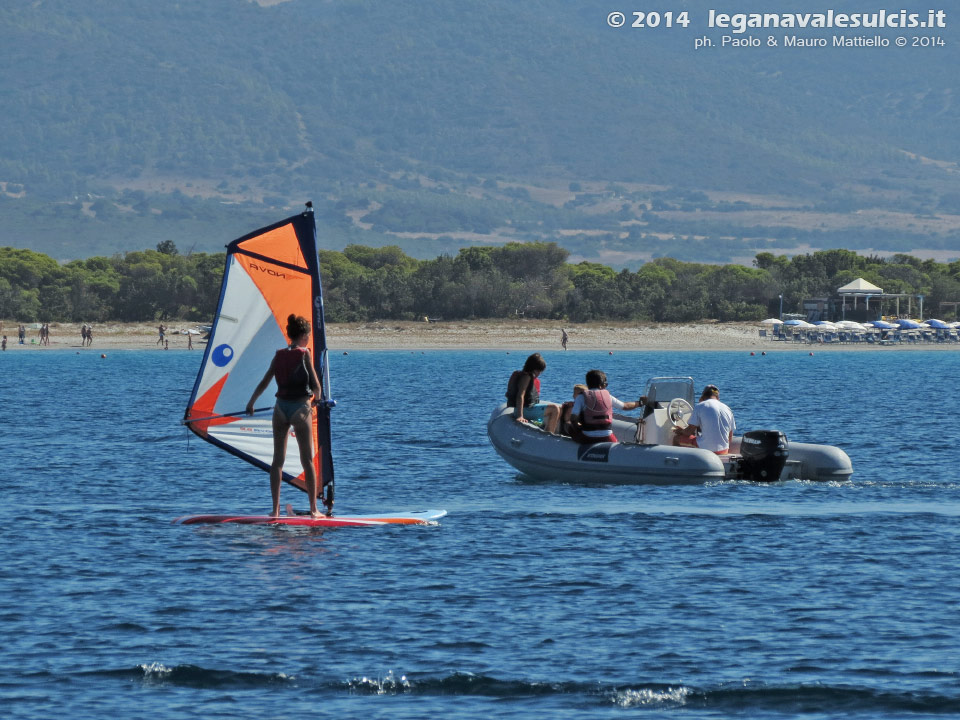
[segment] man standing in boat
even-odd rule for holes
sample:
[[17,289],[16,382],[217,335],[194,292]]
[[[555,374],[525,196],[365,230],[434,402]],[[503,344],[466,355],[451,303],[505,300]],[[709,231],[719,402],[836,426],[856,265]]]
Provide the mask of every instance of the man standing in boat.
[[712,384],[705,387],[699,401],[695,407],[685,428],[676,428],[672,444],[676,446],[697,447],[709,450],[719,455],[728,454],[733,435],[736,427],[732,410],[719,400],[719,389]]

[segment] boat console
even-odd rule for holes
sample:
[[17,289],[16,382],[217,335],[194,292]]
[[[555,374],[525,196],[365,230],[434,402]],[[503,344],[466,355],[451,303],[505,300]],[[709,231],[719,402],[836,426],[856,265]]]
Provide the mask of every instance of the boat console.
[[[617,418],[622,422],[637,422],[635,441],[640,444],[671,445],[674,427],[685,427],[692,413],[694,398],[694,382],[692,377],[659,377],[649,379],[645,394],[647,400],[642,419],[636,421],[627,417]],[[742,438],[736,438],[728,456],[723,457],[727,478],[763,482],[777,481],[781,478],[789,456],[789,444],[784,433],[774,430],[758,430],[745,433]]]

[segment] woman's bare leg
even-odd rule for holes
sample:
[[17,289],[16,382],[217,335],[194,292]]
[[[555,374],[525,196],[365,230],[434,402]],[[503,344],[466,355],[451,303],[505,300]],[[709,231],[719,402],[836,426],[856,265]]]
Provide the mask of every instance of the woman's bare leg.
[[556,433],[560,422],[560,406],[555,404],[549,404],[544,408],[543,419],[543,429],[551,433]]
[[285,460],[288,434],[290,424],[279,409],[275,409],[272,420],[274,441],[274,452],[270,472],[270,483],[273,507],[271,515],[277,518],[280,514],[280,494],[283,464]]
[[309,411],[305,410],[297,412],[291,420],[296,436],[300,453],[301,466],[303,467],[306,487],[310,505],[311,516],[318,517],[322,516],[317,507],[317,477],[313,460],[312,423],[312,409]]

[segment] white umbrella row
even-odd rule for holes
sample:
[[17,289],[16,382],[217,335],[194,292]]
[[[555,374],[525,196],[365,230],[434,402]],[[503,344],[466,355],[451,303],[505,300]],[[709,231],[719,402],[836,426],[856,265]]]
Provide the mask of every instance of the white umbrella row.
[[[854,321],[844,320],[835,322],[823,321],[818,321],[812,324],[805,321],[796,319],[785,321],[774,318],[769,318],[759,322],[763,325],[785,325],[795,327],[818,328],[826,330],[844,329],[857,330],[867,330],[871,327],[894,328],[896,324],[886,323],[879,325],[875,324],[884,321],[874,321],[865,325]],[[921,323],[908,324],[904,320],[903,325],[908,328],[912,328],[914,324],[918,327],[922,327],[938,329],[955,328],[960,328],[960,321],[948,323],[937,320],[929,320]]]

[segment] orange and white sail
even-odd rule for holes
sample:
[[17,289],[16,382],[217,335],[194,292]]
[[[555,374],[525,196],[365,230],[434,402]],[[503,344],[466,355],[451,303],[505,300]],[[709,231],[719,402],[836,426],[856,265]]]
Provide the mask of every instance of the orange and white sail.
[[[265,470],[269,470],[273,455],[272,404],[257,408],[253,416],[247,416],[244,411],[251,394],[267,370],[276,351],[289,343],[284,331],[290,313],[310,319],[312,328],[308,347],[322,385],[321,398],[313,413],[314,463],[318,476],[318,497],[327,489],[332,498],[333,466],[330,445],[330,418],[329,381],[322,295],[316,239],[316,225],[310,210],[254,232],[229,243],[218,307],[204,356],[185,414],[184,423],[201,438]],[[290,438],[283,470],[283,479],[306,492],[297,442]],[[270,399],[276,392],[275,380],[261,398]]]

